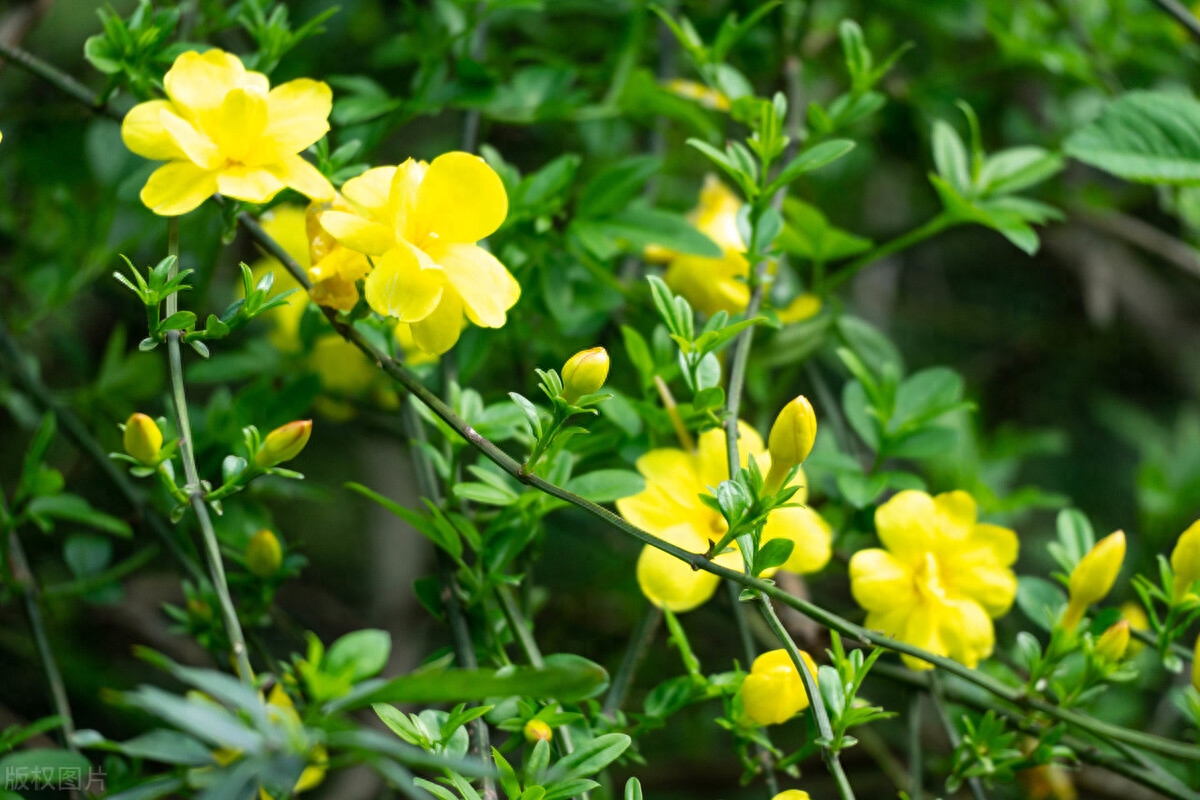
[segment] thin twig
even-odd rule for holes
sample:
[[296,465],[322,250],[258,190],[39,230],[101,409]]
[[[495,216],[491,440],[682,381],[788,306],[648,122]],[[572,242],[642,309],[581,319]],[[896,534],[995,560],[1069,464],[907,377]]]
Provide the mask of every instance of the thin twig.
[[1188,30],[1193,37],[1200,41],[1200,21],[1190,11],[1187,7],[1175,0],[1152,0],[1156,5],[1171,16]]
[[[941,681],[936,672],[932,670],[929,681],[930,694],[941,725],[947,736],[952,750],[957,750],[961,743],[962,739],[945,705],[944,692]],[[977,777],[971,777],[966,780],[975,800],[987,800],[981,780]]]
[[[195,458],[195,445],[188,412],[182,361],[180,330],[171,330],[166,333],[171,391],[179,442],[179,450],[184,469],[187,494],[199,527],[210,578],[219,601],[227,634],[241,680],[249,686],[255,684],[243,632],[228,586],[218,540],[208,510],[204,488],[199,475]],[[179,266],[178,216],[168,219],[168,255],[174,256],[169,272],[169,281],[176,276]],[[171,292],[166,299],[166,319],[178,311],[178,292]]]
[[662,618],[662,610],[652,603],[647,603],[645,611],[634,628],[621,663],[607,693],[602,710],[603,715],[612,718],[623,705],[638,668],[654,638]]

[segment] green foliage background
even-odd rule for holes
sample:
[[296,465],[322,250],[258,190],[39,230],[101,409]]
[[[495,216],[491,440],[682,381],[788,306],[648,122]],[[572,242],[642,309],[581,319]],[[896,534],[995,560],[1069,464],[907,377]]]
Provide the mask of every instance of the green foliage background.
[[[943,364],[961,373],[975,412],[954,412],[957,447],[920,465],[932,489],[967,488],[1022,537],[1021,573],[1047,574],[1054,566],[1045,548],[1061,505],[1086,509],[1098,533],[1122,527],[1131,533],[1131,563],[1146,572],[1200,510],[1200,256],[1200,197],[1194,189],[1133,185],[1071,160],[1062,174],[1026,193],[1065,211],[1066,219],[1039,229],[1041,248],[1030,257],[986,226],[959,226],[869,268],[828,302],[821,323],[761,331],[750,366],[744,415],[764,433],[780,405],[799,392],[813,397],[823,424],[835,414],[812,380],[815,368],[837,396],[847,376],[832,347],[879,348],[912,371]],[[689,210],[710,163],[684,140],[722,141],[739,129],[729,118],[657,90],[655,74],[697,76],[649,8],[636,2],[494,2],[482,51],[473,55],[462,35],[475,4],[344,1],[319,34],[282,56],[272,81],[312,75],[335,87],[332,146],[359,140],[362,160],[381,165],[460,148],[464,114],[480,112],[480,139],[519,175],[543,178],[514,194],[510,222],[491,241],[522,284],[523,296],[501,331],[467,330],[456,352],[458,381],[501,405],[510,390],[534,396],[533,367],[558,367],[572,352],[601,342],[614,356],[610,383],[650,425],[608,409],[578,448],[592,468],[628,467],[664,427],[621,342],[622,322],[649,334],[656,316],[635,252],[601,258],[581,245],[577,225],[589,181],[622,160],[658,149],[652,180],[658,208]],[[914,45],[877,87],[888,100],[878,113],[844,131],[858,146],[844,159],[800,179],[791,190],[839,227],[881,243],[924,223],[941,208],[930,182],[933,123],[943,119],[968,138],[959,99],[975,109],[987,151],[1032,144],[1056,151],[1123,89],[1190,91],[1198,76],[1200,46],[1147,0],[852,2],[820,0],[777,8],[733,49],[729,59],[762,96],[785,90],[786,57],[800,58],[799,97],[825,104],[848,86],[836,25],[855,18],[877,59],[909,41]],[[166,226],[136,200],[149,168],[120,144],[119,128],[8,64],[0,74],[0,315],[45,381],[109,450],[121,450],[117,421],[163,403],[163,360],[138,356],[142,312],[110,277],[123,252],[137,265],[154,264],[165,251]],[[325,641],[369,624],[392,630],[402,668],[449,644],[446,632],[412,601],[412,578],[433,571],[430,550],[416,535],[403,539],[366,499],[342,488],[351,479],[393,495],[413,496],[393,414],[366,401],[352,420],[317,419],[312,443],[298,463],[308,481],[259,485],[219,520],[221,537],[232,550],[269,522],[308,564],[277,596],[289,624],[263,634],[280,653],[299,649],[296,630],[313,630]],[[137,643],[204,660],[197,647],[175,644],[158,606],[183,601],[170,562],[162,555],[134,578],[77,601],[50,601],[51,626],[77,716],[116,739],[141,731],[146,721],[105,701],[104,688],[126,689],[157,674],[129,651]],[[550,516],[531,574],[539,640],[546,652],[576,653],[615,670],[642,603],[633,574],[636,544],[570,509]],[[320,380],[272,348],[263,322],[189,370],[202,473],[214,474],[242,425],[269,428],[311,414]],[[640,743],[647,765],[634,769],[652,797],[736,796],[737,762],[716,758],[727,736],[699,706]],[[240,290],[237,263],[259,255],[209,204],[182,220],[183,263],[198,271],[188,307],[220,308]],[[18,603],[0,608],[0,726],[49,713]],[[92,2],[53,3],[21,44],[99,90],[105,79],[82,57],[84,40],[100,30]],[[27,393],[0,373],[0,486],[14,486],[40,411]],[[70,489],[116,517],[130,514],[93,463],[60,440],[50,455]],[[244,4],[183,3],[187,38],[245,52],[256,44],[231,23]],[[724,596],[686,618],[700,660],[723,668],[738,654]],[[1152,669],[1134,686],[1108,695],[1102,715],[1134,728],[1149,723]],[[26,542],[43,584],[70,580],[62,531]],[[854,608],[837,559],[807,587],[825,607]],[[706,40],[731,10],[750,13],[755,3],[681,3]],[[849,554],[869,527],[869,510],[844,509],[838,551]],[[863,797],[888,785],[872,761],[856,750],[848,762]],[[659,642],[643,670],[642,688],[678,672],[676,654]],[[293,22],[314,18],[328,2],[288,3]],[[1000,642],[1026,623],[1016,611],[1000,625]],[[115,539],[114,562],[136,552],[138,543]],[[812,480],[832,494],[832,477],[817,466]],[[872,699],[898,711],[908,700],[877,695]],[[822,797],[820,767],[812,763],[813,797]],[[881,728],[887,741],[900,742],[903,727]]]

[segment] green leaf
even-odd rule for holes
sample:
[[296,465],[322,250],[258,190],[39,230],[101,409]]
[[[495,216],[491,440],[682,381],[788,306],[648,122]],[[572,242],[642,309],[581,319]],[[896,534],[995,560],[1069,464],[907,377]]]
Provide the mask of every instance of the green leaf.
[[978,177],[979,188],[982,193],[997,195],[1015,192],[1044,181],[1062,169],[1063,165],[1062,157],[1038,147],[1027,147],[1014,148],[998,152],[987,158]]
[[604,218],[592,221],[591,225],[609,237],[625,242],[630,248],[639,251],[650,245],[657,245],[675,252],[718,259],[723,253],[720,247],[680,214],[656,209],[643,208],[620,211]]
[[933,156],[937,173],[943,178],[961,195],[965,197],[971,194],[972,183],[967,151],[960,136],[952,126],[943,120],[938,120],[934,123],[932,138]]
[[197,318],[195,313],[187,310],[176,312],[160,322],[157,331],[162,332],[174,330],[184,330],[191,329],[195,324]]
[[941,367],[922,370],[903,380],[898,388],[889,427],[893,431],[914,423],[931,420],[952,409],[961,401],[963,390],[963,379],[952,369]]
[[661,167],[661,160],[652,156],[636,156],[624,160],[595,174],[582,188],[575,210],[575,216],[580,219],[593,218],[612,213],[622,209],[632,200],[640,194],[643,186]]
[[203,766],[216,763],[208,747],[192,737],[180,732],[166,729],[157,729],[131,739],[119,745],[119,752],[133,758],[144,758],[166,764],[175,764],[191,766]]
[[629,470],[609,469],[595,471],[572,478],[566,485],[566,489],[596,503],[606,503],[637,494],[645,489],[645,481],[640,474]]
[[110,539],[88,534],[72,534],[66,540],[63,547],[65,561],[73,576],[77,578],[86,578],[101,573],[108,565],[112,559],[113,547]]
[[502,507],[511,505],[519,500],[519,495],[506,487],[502,488],[494,485],[477,482],[456,483],[452,489],[455,497],[483,504]]
[[775,243],[786,252],[811,261],[828,262],[853,256],[868,250],[873,246],[871,240],[855,235],[832,226],[821,211],[814,206],[792,197],[784,199],[784,213],[787,223]]
[[780,566],[785,563],[792,554],[795,544],[794,540],[784,537],[769,540],[761,546],[754,558],[753,571],[755,575],[759,575],[768,569]]
[[820,143],[798,155],[782,169],[778,176],[767,186],[766,193],[770,194],[780,188],[789,184],[801,175],[826,165],[840,158],[851,151],[856,146],[853,141],[845,139],[835,139]]
[[18,503],[35,492],[44,459],[56,432],[57,425],[56,418],[53,413],[47,412],[42,418],[35,434],[26,452],[21,475],[13,502]]
[[35,786],[57,786],[65,784],[70,780],[74,780],[78,786],[80,775],[85,777],[90,773],[91,765],[88,759],[82,755],[65,749],[37,748],[13,752],[0,759],[0,778],[6,787],[20,780],[17,776],[22,775],[28,776],[36,774]]
[[470,670],[433,670],[415,673],[384,682],[361,686],[355,691],[331,704],[330,711],[354,709],[377,703],[419,703],[424,704],[481,701],[493,697],[521,696],[570,702],[588,697],[608,681],[607,672],[597,664],[578,657],[559,661],[547,656],[545,668],[508,667],[498,671],[484,669]]
[[1060,587],[1050,581],[1034,576],[1020,576],[1018,580],[1018,589],[1016,597],[1016,604],[1029,619],[1045,631],[1050,631],[1067,600],[1066,595]]
[[561,758],[551,771],[550,776],[553,781],[566,781],[594,775],[606,767],[615,760],[629,747],[631,740],[628,735],[616,733],[599,736],[577,747],[575,751]]
[[117,518],[96,510],[83,498],[76,495],[64,493],[57,495],[34,498],[27,506],[28,513],[46,526],[51,527],[49,520],[59,520],[86,525],[100,531],[124,538],[132,537],[132,530],[128,524]]
[[1066,155],[1130,181],[1141,183],[1187,185],[1200,183],[1200,101],[1182,93],[1159,91],[1135,91],[1124,94],[1107,105],[1097,120],[1072,134],[1063,145]]
[[387,631],[376,629],[364,629],[347,634],[334,642],[328,650],[320,666],[322,671],[332,675],[348,676],[353,683],[376,675],[385,667],[391,651],[391,636]]

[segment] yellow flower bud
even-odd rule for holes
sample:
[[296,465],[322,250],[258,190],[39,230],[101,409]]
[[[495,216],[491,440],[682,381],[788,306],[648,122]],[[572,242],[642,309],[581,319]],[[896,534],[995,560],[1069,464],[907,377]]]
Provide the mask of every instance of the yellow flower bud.
[[1174,576],[1172,599],[1176,604],[1184,599],[1193,583],[1200,579],[1200,519],[1191,525],[1179,538],[1171,556],[1170,561]]
[[267,435],[254,459],[255,464],[262,468],[269,468],[294,458],[303,450],[310,438],[312,426],[312,420],[290,422],[274,430]]
[[574,403],[582,396],[598,391],[605,383],[610,365],[610,359],[604,347],[597,347],[578,352],[565,363],[562,370],[562,377],[564,385],[563,398],[570,403]]
[[1129,646],[1131,633],[1130,624],[1127,619],[1121,619],[1106,630],[1097,641],[1095,648],[1095,655],[1111,663],[1117,663],[1123,658]]
[[[745,714],[749,720],[758,725],[782,724],[810,705],[800,674],[785,649],[778,649],[763,654],[756,658],[749,673],[744,680],[740,691]],[[810,673],[816,678],[817,666],[806,652],[801,652],[801,657]]]
[[812,406],[806,397],[800,395],[787,404],[778,415],[769,434],[768,447],[771,458],[771,465],[763,488],[772,493],[777,492],[792,468],[802,463],[812,450],[817,430],[816,416]]
[[792,789],[790,790],[786,790],[775,795],[771,800],[811,800],[809,793],[799,790]]
[[1070,601],[1062,622],[1063,627],[1069,631],[1074,630],[1088,607],[1104,598],[1110,591],[1119,573],[1125,554],[1126,544],[1124,532],[1119,530],[1099,541],[1079,562],[1070,575],[1069,584]]
[[125,426],[123,441],[126,452],[145,466],[154,466],[158,463],[160,451],[163,441],[163,436],[155,421],[147,415],[142,413],[134,413],[128,419]]
[[551,741],[553,734],[552,730],[546,721],[534,718],[528,721],[525,725],[523,731],[526,741],[531,744],[535,744],[539,741]]
[[247,546],[245,556],[248,569],[253,574],[261,578],[266,578],[275,574],[280,568],[282,561],[282,550],[280,542],[273,532],[264,528],[254,535],[250,540]]

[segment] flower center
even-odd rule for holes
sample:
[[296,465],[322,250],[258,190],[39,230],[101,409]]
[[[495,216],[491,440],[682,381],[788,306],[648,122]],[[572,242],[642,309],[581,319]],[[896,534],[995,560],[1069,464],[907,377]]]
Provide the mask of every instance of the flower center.
[[947,600],[947,590],[938,560],[933,553],[926,552],[924,559],[914,572],[913,578],[915,589],[922,599],[942,601]]

